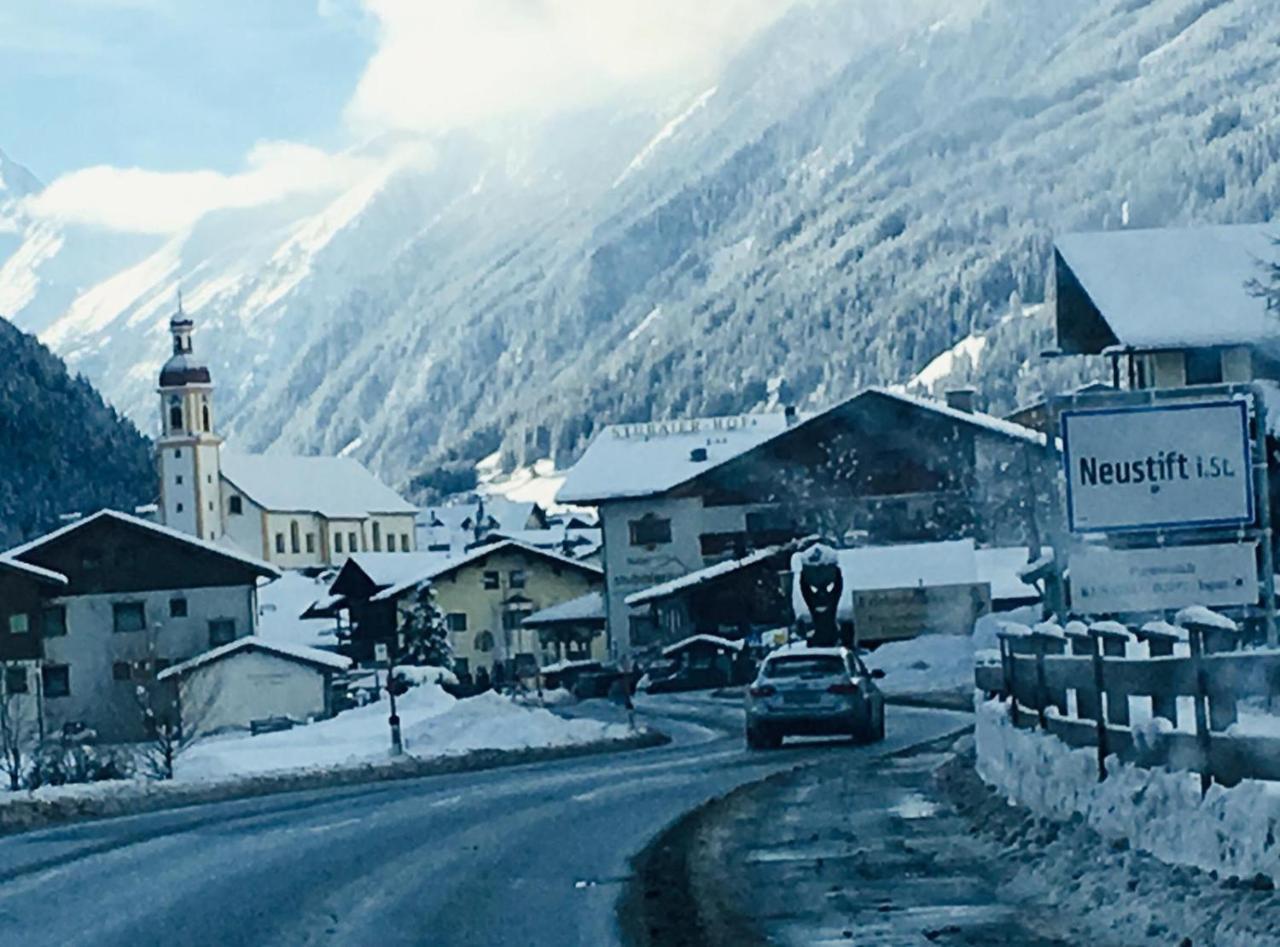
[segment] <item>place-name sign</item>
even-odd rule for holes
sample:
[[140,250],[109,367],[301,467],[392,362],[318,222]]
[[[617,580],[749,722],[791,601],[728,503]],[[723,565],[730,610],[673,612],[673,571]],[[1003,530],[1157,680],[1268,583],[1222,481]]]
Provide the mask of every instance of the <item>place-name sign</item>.
[[1066,411],[1061,415],[1069,526],[1074,533],[1187,528],[1251,523],[1255,517],[1246,403],[1239,399],[1166,405]]

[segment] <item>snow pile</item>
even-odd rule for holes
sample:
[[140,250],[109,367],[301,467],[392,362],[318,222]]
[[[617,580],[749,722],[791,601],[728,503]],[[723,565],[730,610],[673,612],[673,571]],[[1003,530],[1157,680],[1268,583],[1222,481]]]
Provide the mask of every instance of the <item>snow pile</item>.
[[882,691],[890,695],[966,690],[974,686],[974,663],[999,662],[997,633],[1012,626],[1021,627],[1022,623],[1035,621],[1039,610],[1037,606],[1030,606],[1012,611],[987,615],[977,619],[972,635],[928,634],[911,639],[883,644],[864,658],[869,668],[884,670],[885,678],[878,683]]
[[1259,874],[1280,879],[1280,794],[1275,786],[1250,780],[1228,790],[1215,784],[1202,799],[1198,774],[1122,765],[1114,756],[1107,760],[1108,779],[1099,783],[1096,754],[1093,748],[1072,749],[1051,735],[1013,727],[1004,701],[978,702],[976,728],[976,768],[981,778],[1009,800],[1039,815],[1063,822],[1079,816],[1105,839],[1126,839],[1134,848],[1146,851],[1163,861],[1243,877]]
[[[540,708],[523,707],[492,691],[459,701],[431,682],[413,688],[397,701],[405,752],[421,757],[448,755],[481,749],[516,749],[539,746],[559,746],[627,736],[627,728],[584,719],[566,720]],[[177,762],[176,777],[180,780],[197,780],[384,760],[389,756],[389,703],[384,700],[344,712],[331,719],[286,731],[252,736],[241,734],[213,737],[193,745]]]

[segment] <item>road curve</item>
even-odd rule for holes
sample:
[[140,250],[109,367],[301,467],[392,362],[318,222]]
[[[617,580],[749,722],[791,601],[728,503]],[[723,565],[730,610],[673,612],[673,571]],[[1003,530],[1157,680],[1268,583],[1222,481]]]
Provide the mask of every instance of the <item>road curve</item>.
[[671,697],[643,706],[641,718],[673,735],[673,744],[661,748],[393,783],[282,795],[85,823],[0,839],[0,944],[114,947],[156,945],[432,945],[577,945],[601,947],[619,942],[615,905],[632,856],[667,824],[708,799],[819,754],[847,753],[850,767],[869,765],[880,753],[932,738],[965,725],[965,714],[890,708],[887,743],[872,747],[803,745],[767,753],[749,753],[742,748],[740,710],[712,699]]

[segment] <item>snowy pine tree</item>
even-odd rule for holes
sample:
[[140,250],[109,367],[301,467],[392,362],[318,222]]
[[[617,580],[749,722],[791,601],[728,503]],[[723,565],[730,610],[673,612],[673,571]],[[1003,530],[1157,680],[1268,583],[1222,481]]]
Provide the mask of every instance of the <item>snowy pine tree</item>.
[[414,593],[407,606],[400,611],[400,632],[403,637],[402,653],[399,658],[400,663],[453,669],[453,657],[446,621],[436,602],[436,592],[430,584],[422,584]]

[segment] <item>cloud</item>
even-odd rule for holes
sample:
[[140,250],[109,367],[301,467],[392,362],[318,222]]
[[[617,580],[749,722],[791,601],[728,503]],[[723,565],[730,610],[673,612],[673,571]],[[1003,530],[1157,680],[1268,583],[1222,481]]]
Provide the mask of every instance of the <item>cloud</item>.
[[606,102],[618,96],[683,91],[712,83],[722,62],[755,33],[786,11],[797,0],[429,0],[364,0],[380,25],[380,45],[359,83],[347,112],[349,121],[360,130],[402,129],[428,131],[491,124],[528,116],[536,117],[575,107]]
[[331,192],[350,186],[371,170],[371,161],[347,155],[333,155],[308,146],[284,142],[267,142],[256,145],[249,153],[244,171],[230,175],[208,170],[184,172],[156,172],[138,168],[90,167],[64,175],[25,202],[26,209],[34,216],[63,223],[85,224],[122,232],[167,234],[179,232],[195,223],[204,214],[221,209],[259,206],[288,195]]

